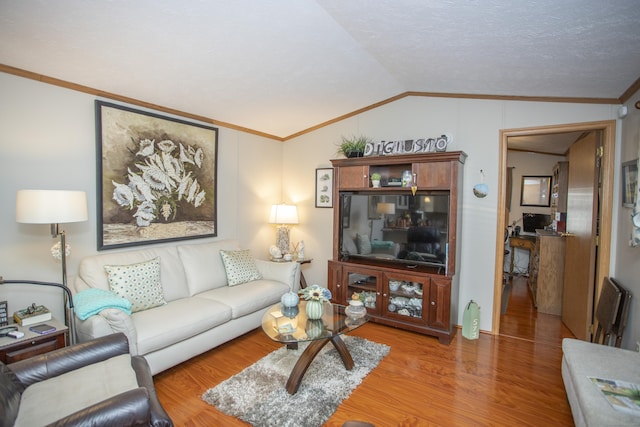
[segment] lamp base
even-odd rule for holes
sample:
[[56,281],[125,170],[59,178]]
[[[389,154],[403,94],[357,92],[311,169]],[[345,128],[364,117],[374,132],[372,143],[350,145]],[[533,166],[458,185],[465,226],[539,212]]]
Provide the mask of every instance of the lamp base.
[[290,231],[289,227],[285,226],[278,226],[277,229],[276,245],[283,255],[290,253]]

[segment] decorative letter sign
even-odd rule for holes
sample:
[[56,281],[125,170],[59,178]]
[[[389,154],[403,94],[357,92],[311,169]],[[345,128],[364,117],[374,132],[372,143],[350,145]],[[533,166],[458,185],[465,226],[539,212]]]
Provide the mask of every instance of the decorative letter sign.
[[409,140],[383,141],[377,142],[371,142],[366,145],[364,155],[365,157],[372,156],[380,156],[423,153],[434,152],[445,152],[448,144],[452,142],[452,136],[444,134],[436,138]]

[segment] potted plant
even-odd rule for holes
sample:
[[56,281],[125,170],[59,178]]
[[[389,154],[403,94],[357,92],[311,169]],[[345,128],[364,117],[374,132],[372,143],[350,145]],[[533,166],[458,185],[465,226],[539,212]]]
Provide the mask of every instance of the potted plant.
[[380,173],[375,172],[371,174],[371,179],[373,187],[377,188],[380,187],[380,183],[381,175]]
[[365,149],[367,143],[372,142],[372,139],[363,135],[355,136],[355,135],[349,138],[342,136],[342,141],[339,146],[338,150],[338,154],[343,154],[346,158],[358,157],[362,157],[364,153]]

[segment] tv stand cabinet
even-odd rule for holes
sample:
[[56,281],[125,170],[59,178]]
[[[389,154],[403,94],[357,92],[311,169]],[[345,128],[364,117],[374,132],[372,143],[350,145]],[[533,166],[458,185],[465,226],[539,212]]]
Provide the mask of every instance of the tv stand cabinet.
[[334,190],[334,200],[340,200],[340,194],[356,194],[360,193],[414,197],[410,187],[391,187],[373,188],[370,178],[370,174],[377,173],[392,183],[407,170],[412,171],[413,183],[419,192],[431,191],[448,194],[446,246],[446,259],[439,267],[388,259],[355,257],[346,255],[342,249],[343,206],[339,202],[334,209],[333,230],[333,259],[328,262],[328,286],[332,293],[334,302],[345,304],[355,293],[363,300],[371,321],[436,337],[443,344],[449,344],[455,334],[459,302],[459,282],[456,270],[460,260],[460,243],[458,238],[461,220],[463,169],[466,153],[459,151],[409,155],[369,157],[331,160],[335,169]]

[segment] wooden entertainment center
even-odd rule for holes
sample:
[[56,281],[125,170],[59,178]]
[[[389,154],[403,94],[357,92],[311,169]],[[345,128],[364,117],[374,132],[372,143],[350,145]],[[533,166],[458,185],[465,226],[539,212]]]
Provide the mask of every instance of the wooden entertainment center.
[[[343,305],[356,294],[364,302],[372,321],[437,337],[441,343],[448,344],[455,333],[458,314],[459,279],[456,273],[460,255],[459,236],[461,219],[463,168],[467,153],[458,151],[331,160],[335,170],[334,186],[333,259],[329,261],[328,285],[333,295],[333,301]],[[383,186],[374,189],[370,177],[374,172],[382,175]],[[412,183],[400,182],[402,176],[408,176],[410,171]],[[376,247],[384,247],[387,253],[377,254]],[[418,237],[416,242],[412,235],[424,235],[428,232],[430,237]],[[356,249],[350,239],[357,241],[362,245]]]

